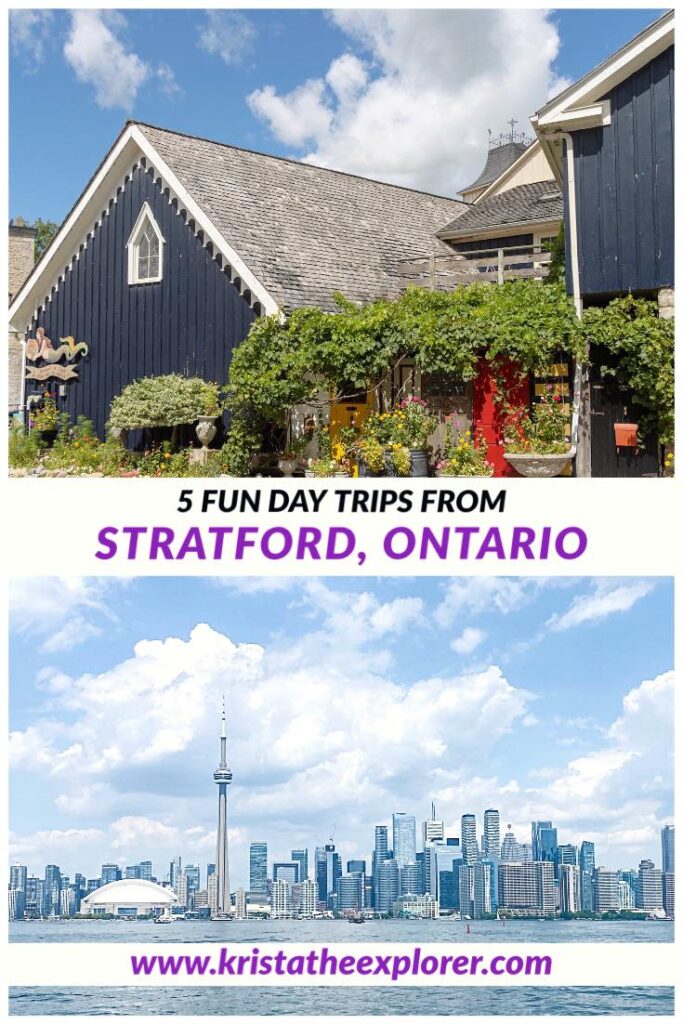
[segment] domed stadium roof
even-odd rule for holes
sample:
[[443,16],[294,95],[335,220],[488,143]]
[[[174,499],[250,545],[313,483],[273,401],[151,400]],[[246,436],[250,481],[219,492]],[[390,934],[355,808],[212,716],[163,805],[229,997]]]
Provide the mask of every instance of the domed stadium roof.
[[139,879],[123,879],[108,883],[86,896],[82,902],[90,908],[115,905],[122,907],[169,907],[177,904],[177,896],[171,889],[165,888],[151,881]]

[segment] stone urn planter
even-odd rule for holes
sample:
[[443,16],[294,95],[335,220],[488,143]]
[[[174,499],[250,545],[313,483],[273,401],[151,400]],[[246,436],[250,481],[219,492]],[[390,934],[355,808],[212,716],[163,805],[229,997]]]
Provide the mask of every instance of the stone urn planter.
[[411,464],[410,477],[429,477],[429,472],[428,456],[426,450],[414,449],[410,449],[410,460]]
[[278,461],[278,467],[285,477],[291,477],[298,463],[296,459],[280,458]]
[[546,478],[558,476],[562,472],[575,456],[576,452],[575,445],[566,452],[560,454],[514,453],[504,453],[504,459],[521,475],[527,477]]
[[216,422],[215,424],[216,417],[209,415],[199,415],[195,431],[196,435],[201,444],[204,451],[207,451],[209,445],[215,437],[217,432]]

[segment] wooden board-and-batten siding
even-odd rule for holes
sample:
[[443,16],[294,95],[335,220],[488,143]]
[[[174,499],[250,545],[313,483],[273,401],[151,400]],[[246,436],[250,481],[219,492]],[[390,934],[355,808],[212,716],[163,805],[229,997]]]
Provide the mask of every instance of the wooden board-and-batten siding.
[[[66,384],[66,397],[59,397],[59,381],[27,382],[27,395],[48,390],[55,396],[60,411],[67,411],[74,421],[80,414],[92,420],[98,435],[102,438],[113,398],[129,383],[137,378],[174,373],[225,383],[233,350],[245,338],[257,314],[241,294],[201,236],[143,166],[135,167],[71,266],[32,325],[29,338],[40,325],[56,347],[61,337],[73,336],[76,341],[88,342],[89,355],[75,364],[80,379]],[[128,239],[145,200],[149,205],[164,239],[163,279],[156,283],[128,285]]]
[[[577,205],[580,287],[582,297],[609,296],[631,292],[652,292],[674,284],[674,160],[673,119],[674,95],[674,50],[672,46],[612,90],[607,97],[611,105],[611,123],[607,126],[573,132]],[[572,292],[571,262],[567,259],[568,285]]]

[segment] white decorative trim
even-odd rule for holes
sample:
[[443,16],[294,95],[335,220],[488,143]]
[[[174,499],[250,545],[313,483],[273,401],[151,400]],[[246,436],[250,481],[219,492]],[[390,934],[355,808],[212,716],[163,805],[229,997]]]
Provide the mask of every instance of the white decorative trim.
[[277,303],[228,243],[156,152],[151,143],[135,124],[129,124],[114,144],[57,233],[48,249],[13,300],[9,310],[10,325],[21,335],[28,329],[46,300],[50,302],[67,273],[72,269],[75,253],[87,247],[96,229],[101,226],[118,194],[144,159],[155,169],[155,177],[171,205],[175,203],[178,215],[185,209],[188,221],[195,221],[195,234],[202,233],[204,245],[210,244],[224,259],[223,269],[231,281],[239,277],[241,294],[249,292],[252,306],[258,302],[264,313],[283,315]]
[[[146,201],[142,205],[140,212],[126,244],[128,251],[128,285],[143,285],[160,282],[163,277],[163,256],[165,240],[151,210],[150,204]],[[149,222],[159,242],[159,268],[158,275],[140,279],[138,271],[138,246],[141,230],[146,220]]]
[[538,134],[560,125],[564,115],[571,111],[588,107],[605,97],[612,89],[666,50],[674,43],[674,11],[670,11],[630,41],[616,53],[541,108],[530,120]]

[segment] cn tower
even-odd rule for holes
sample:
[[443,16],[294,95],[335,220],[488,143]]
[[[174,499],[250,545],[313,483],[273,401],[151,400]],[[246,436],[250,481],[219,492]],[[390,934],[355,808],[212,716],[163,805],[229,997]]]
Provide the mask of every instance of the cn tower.
[[230,893],[227,818],[227,789],[232,779],[232,773],[227,765],[226,754],[226,723],[225,704],[223,700],[221,728],[220,757],[220,763],[213,776],[215,782],[219,789],[216,866],[217,884],[217,895],[216,908],[218,917],[230,915],[232,911]]

